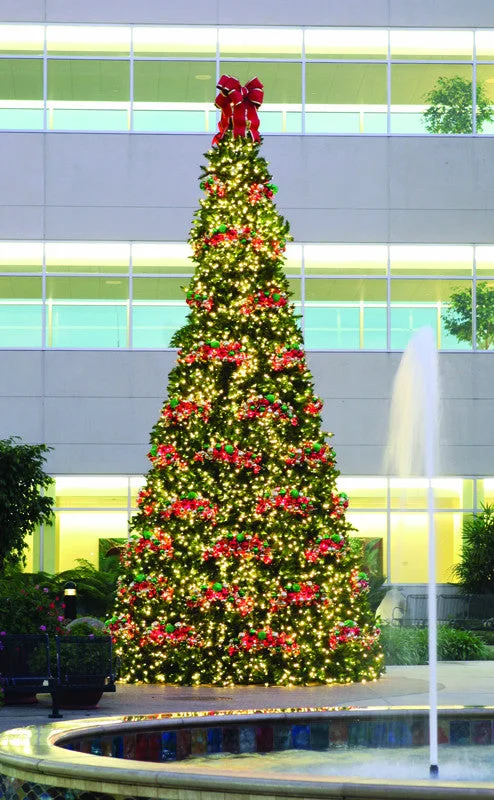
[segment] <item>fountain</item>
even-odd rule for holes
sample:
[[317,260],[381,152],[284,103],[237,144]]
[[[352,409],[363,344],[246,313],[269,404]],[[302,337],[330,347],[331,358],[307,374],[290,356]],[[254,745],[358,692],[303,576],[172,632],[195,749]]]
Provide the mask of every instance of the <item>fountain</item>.
[[436,586],[436,544],[434,524],[434,500],[432,482],[437,470],[436,457],[438,446],[439,408],[439,385],[436,340],[432,327],[423,327],[412,337],[403,355],[394,383],[390,415],[389,438],[386,459],[388,470],[391,474],[395,470],[400,477],[409,478],[416,473],[425,476],[428,482],[427,498],[428,522],[428,601],[429,703],[430,776],[436,778],[438,774],[437,685],[437,625]]
[[[493,795],[494,777],[488,746],[482,750],[471,745],[493,745],[494,710],[465,708],[441,712],[439,723],[437,709],[435,567],[435,554],[432,479],[436,470],[435,457],[438,422],[437,356],[432,331],[423,329],[415,336],[404,355],[396,379],[392,403],[387,465],[399,475],[423,474],[428,479],[429,540],[429,646],[430,666],[429,695],[430,713],[416,708],[316,708],[310,709],[163,714],[147,717],[110,718],[80,721],[9,731],[0,736],[0,795],[8,800],[77,800],[82,794],[86,800],[122,800],[130,798],[181,798],[185,793],[206,791],[210,800],[236,800],[239,794],[275,798],[341,797],[366,798],[407,798],[411,793],[425,800],[441,796],[465,800],[472,795]],[[452,746],[444,751],[440,779],[438,764],[438,723]],[[427,759],[432,780],[424,778]],[[469,767],[461,763],[468,756]]]

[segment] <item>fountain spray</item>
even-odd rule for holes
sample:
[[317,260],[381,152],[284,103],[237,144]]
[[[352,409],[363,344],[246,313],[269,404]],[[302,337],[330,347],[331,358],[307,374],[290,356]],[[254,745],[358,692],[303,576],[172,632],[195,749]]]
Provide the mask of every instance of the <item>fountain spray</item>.
[[437,469],[437,452],[439,420],[439,388],[437,352],[435,335],[431,327],[423,327],[413,336],[404,353],[395,378],[392,396],[386,466],[389,473],[405,477],[422,474],[428,480],[427,498],[428,520],[428,595],[429,711],[430,777],[438,777],[437,674],[437,617],[436,594],[436,550],[434,520],[434,499],[432,481]]

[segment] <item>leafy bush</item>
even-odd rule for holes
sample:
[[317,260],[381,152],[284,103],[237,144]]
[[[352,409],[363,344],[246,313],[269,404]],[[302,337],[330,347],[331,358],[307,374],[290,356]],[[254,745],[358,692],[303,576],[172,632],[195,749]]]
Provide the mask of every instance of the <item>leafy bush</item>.
[[65,625],[64,616],[64,605],[61,601],[61,596],[57,594],[48,586],[44,583],[35,583],[31,580],[32,576],[26,575],[15,569],[9,569],[0,583],[0,631],[7,634],[46,633],[53,635],[63,633]]
[[[428,628],[383,626],[381,633],[381,641],[384,651],[386,665],[412,665],[428,663]],[[445,661],[485,660],[489,658],[489,651],[479,635],[466,630],[458,630],[446,625],[439,625],[437,637],[438,647],[438,660]]]
[[482,506],[480,512],[466,519],[463,524],[462,539],[462,549],[459,563],[453,569],[453,575],[465,592],[474,593],[494,593],[494,506],[487,504]]

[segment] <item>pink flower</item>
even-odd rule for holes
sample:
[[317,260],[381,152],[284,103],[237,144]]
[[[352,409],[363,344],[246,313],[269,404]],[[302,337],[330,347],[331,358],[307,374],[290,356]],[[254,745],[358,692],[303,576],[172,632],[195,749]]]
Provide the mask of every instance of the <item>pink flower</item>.
[[62,622],[63,622],[64,618],[63,616],[58,616],[57,619],[57,621]]
[[49,591],[49,589],[45,587],[44,586],[43,591],[44,593],[48,593]]
[[45,625],[41,625],[39,626],[41,631],[46,632],[47,629]]

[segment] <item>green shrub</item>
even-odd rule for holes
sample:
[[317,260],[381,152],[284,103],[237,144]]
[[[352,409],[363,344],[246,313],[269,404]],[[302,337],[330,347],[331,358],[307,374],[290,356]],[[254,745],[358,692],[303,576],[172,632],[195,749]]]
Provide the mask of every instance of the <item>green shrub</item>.
[[[386,665],[412,665],[428,663],[428,628],[382,626],[381,641],[384,651]],[[455,629],[445,625],[439,625],[437,637],[438,649],[438,660],[445,661],[485,660],[489,658],[489,651],[480,636],[469,631]]]

